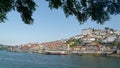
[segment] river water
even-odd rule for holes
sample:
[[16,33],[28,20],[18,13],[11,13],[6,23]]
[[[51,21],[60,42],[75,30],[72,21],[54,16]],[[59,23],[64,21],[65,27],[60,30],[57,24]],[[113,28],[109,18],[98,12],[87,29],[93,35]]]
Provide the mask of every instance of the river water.
[[116,58],[104,57],[99,57],[83,56],[67,55],[44,55],[38,54],[22,53],[10,52],[4,51],[0,51],[0,68],[120,68],[120,58]]

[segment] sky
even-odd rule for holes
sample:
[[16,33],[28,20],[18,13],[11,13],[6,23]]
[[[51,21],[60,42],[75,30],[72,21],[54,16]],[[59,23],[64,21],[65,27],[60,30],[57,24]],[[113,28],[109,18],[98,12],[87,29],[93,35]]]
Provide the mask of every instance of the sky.
[[18,45],[28,43],[36,43],[36,42],[40,43],[44,42],[53,41],[61,39],[66,39],[71,37],[72,36],[79,34],[81,34],[81,30],[85,28],[89,28],[90,27],[98,29],[105,29],[103,28],[108,27],[119,30],[120,28],[120,15],[115,16],[111,16],[111,19],[108,21],[104,23],[106,24],[100,25],[101,24],[96,24],[96,22],[89,20],[84,23],[85,24],[80,25],[76,18],[74,16],[66,18],[62,10],[61,9],[55,10],[57,9],[50,10],[50,8],[48,8],[48,3],[46,1],[42,0],[35,0],[38,6],[36,10],[33,15],[34,20],[34,24],[30,25],[24,24],[20,17],[20,14],[18,12],[14,11],[9,12],[7,16],[8,20],[7,19],[4,23],[0,23],[0,44],[9,45]]

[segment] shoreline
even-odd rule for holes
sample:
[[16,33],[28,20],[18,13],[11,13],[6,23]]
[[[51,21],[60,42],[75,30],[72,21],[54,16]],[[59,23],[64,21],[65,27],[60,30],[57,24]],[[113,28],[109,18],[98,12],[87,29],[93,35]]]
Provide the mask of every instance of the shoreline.
[[89,56],[102,57],[111,57],[120,58],[120,54],[111,54],[103,53],[105,54],[99,53],[58,53],[46,52],[39,53],[39,52],[24,52],[14,51],[10,51],[6,50],[9,52],[13,52],[24,53],[28,53],[35,54],[36,53],[36,54],[49,55],[71,55],[84,56]]

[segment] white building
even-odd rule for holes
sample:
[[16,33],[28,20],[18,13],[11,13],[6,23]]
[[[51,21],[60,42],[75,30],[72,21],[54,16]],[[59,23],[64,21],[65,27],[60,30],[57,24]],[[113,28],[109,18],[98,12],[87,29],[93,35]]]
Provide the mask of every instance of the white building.
[[82,30],[82,34],[85,35],[92,34],[92,31],[94,31],[90,28],[86,29],[84,29]]
[[95,39],[94,37],[90,37],[90,38],[85,37],[81,39],[83,40],[82,41],[85,43],[90,43],[96,40]]
[[101,30],[100,35],[105,36],[106,35],[106,31],[105,30]]
[[120,35],[120,31],[116,30],[113,32],[118,35]]
[[77,35],[73,37],[76,39],[84,38],[83,37],[83,35],[79,34],[81,35]]
[[113,42],[116,38],[116,36],[114,34],[113,36],[109,36],[105,39],[102,41],[105,43],[109,42]]

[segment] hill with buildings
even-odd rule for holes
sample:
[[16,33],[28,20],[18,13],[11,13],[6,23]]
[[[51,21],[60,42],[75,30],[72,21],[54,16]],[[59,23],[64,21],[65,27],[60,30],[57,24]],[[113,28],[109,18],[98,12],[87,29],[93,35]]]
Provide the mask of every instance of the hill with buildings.
[[10,51],[23,52],[37,53],[52,54],[50,53],[55,54],[57,53],[62,54],[78,54],[97,53],[101,54],[106,53],[120,53],[120,32],[117,30],[115,30],[107,27],[104,29],[96,29],[92,28],[82,29],[82,33],[71,37],[70,39],[66,39],[58,40],[49,42],[39,43],[41,44],[37,43],[31,43],[19,45],[13,46],[7,49]]

